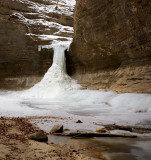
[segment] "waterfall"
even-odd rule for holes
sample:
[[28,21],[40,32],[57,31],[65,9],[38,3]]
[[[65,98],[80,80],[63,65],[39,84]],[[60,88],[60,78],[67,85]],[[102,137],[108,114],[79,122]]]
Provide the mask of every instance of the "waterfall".
[[54,50],[53,63],[54,64],[58,65],[60,68],[66,72],[66,66],[65,53],[66,47],[64,46],[59,45],[61,46],[54,46]]
[[73,90],[81,88],[81,86],[74,80],[69,76],[67,75],[66,70],[65,50],[69,47],[65,45],[56,45],[54,46],[53,47],[54,51],[53,62],[52,66],[50,67],[46,73],[41,81],[31,88],[22,94],[21,97],[26,98],[55,98],[62,94],[66,91]]

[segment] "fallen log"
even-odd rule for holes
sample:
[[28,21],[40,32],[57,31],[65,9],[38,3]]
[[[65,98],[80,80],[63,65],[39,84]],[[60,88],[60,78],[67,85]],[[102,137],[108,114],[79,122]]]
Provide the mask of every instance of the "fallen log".
[[109,130],[113,130],[117,129],[118,130],[122,130],[132,132],[133,130],[133,128],[128,126],[122,126],[116,125],[112,124],[114,125],[102,125],[106,128],[105,129]]
[[122,130],[126,131],[139,133],[140,131],[147,132],[151,132],[151,128],[141,128],[133,126],[122,126],[114,124],[102,125],[104,124],[95,123],[93,124],[103,126],[106,128],[104,129],[111,130]]
[[69,133],[53,133],[53,135],[62,136],[71,136],[72,138],[81,137],[118,137],[131,138],[135,138],[138,137],[134,135],[122,134],[117,134],[105,133],[101,133],[89,132],[91,133],[85,132],[71,132]]

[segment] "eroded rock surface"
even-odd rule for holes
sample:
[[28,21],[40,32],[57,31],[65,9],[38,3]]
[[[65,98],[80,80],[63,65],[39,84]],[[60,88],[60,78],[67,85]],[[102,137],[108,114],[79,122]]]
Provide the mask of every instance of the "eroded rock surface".
[[70,54],[68,58],[70,63],[68,67],[69,68],[68,73],[73,77],[78,80],[78,82],[84,86],[95,89],[106,88],[104,89],[115,90],[121,92],[140,92],[151,93],[151,34],[150,30],[151,24],[151,5],[150,0],[104,0],[106,1],[98,0],[77,0],[75,12],[74,25],[74,39],[70,50]]

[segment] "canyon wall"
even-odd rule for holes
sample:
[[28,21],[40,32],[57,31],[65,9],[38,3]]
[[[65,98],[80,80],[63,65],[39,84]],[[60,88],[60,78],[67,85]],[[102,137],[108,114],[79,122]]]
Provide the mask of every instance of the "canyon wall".
[[151,93],[151,24],[151,4],[150,0],[77,0],[76,2],[74,22],[74,37],[73,42],[70,49],[70,52],[67,58],[68,64],[68,72],[73,78],[77,79],[79,83],[86,87],[94,89],[101,89],[114,90],[120,92],[128,92]]
[[52,63],[53,53],[53,49],[49,48],[53,41],[68,41],[72,38],[73,32],[73,13],[74,5],[70,2],[74,2],[74,0],[67,1],[65,0],[54,0],[50,1],[40,0],[1,0],[0,3],[0,89],[18,89],[29,88],[40,80],[46,72]]

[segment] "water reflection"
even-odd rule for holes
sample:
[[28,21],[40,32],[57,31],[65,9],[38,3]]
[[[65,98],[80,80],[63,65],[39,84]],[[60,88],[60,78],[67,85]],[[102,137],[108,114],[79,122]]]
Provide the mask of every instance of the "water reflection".
[[101,156],[102,158],[102,152],[106,158],[110,160],[151,160],[151,154],[150,150],[151,146],[151,138],[138,138],[134,139],[128,138],[81,138],[75,139],[68,137],[49,136],[49,142],[53,142],[57,144],[64,145],[65,145],[69,148],[72,147],[83,152],[87,155],[96,159],[100,159]]

